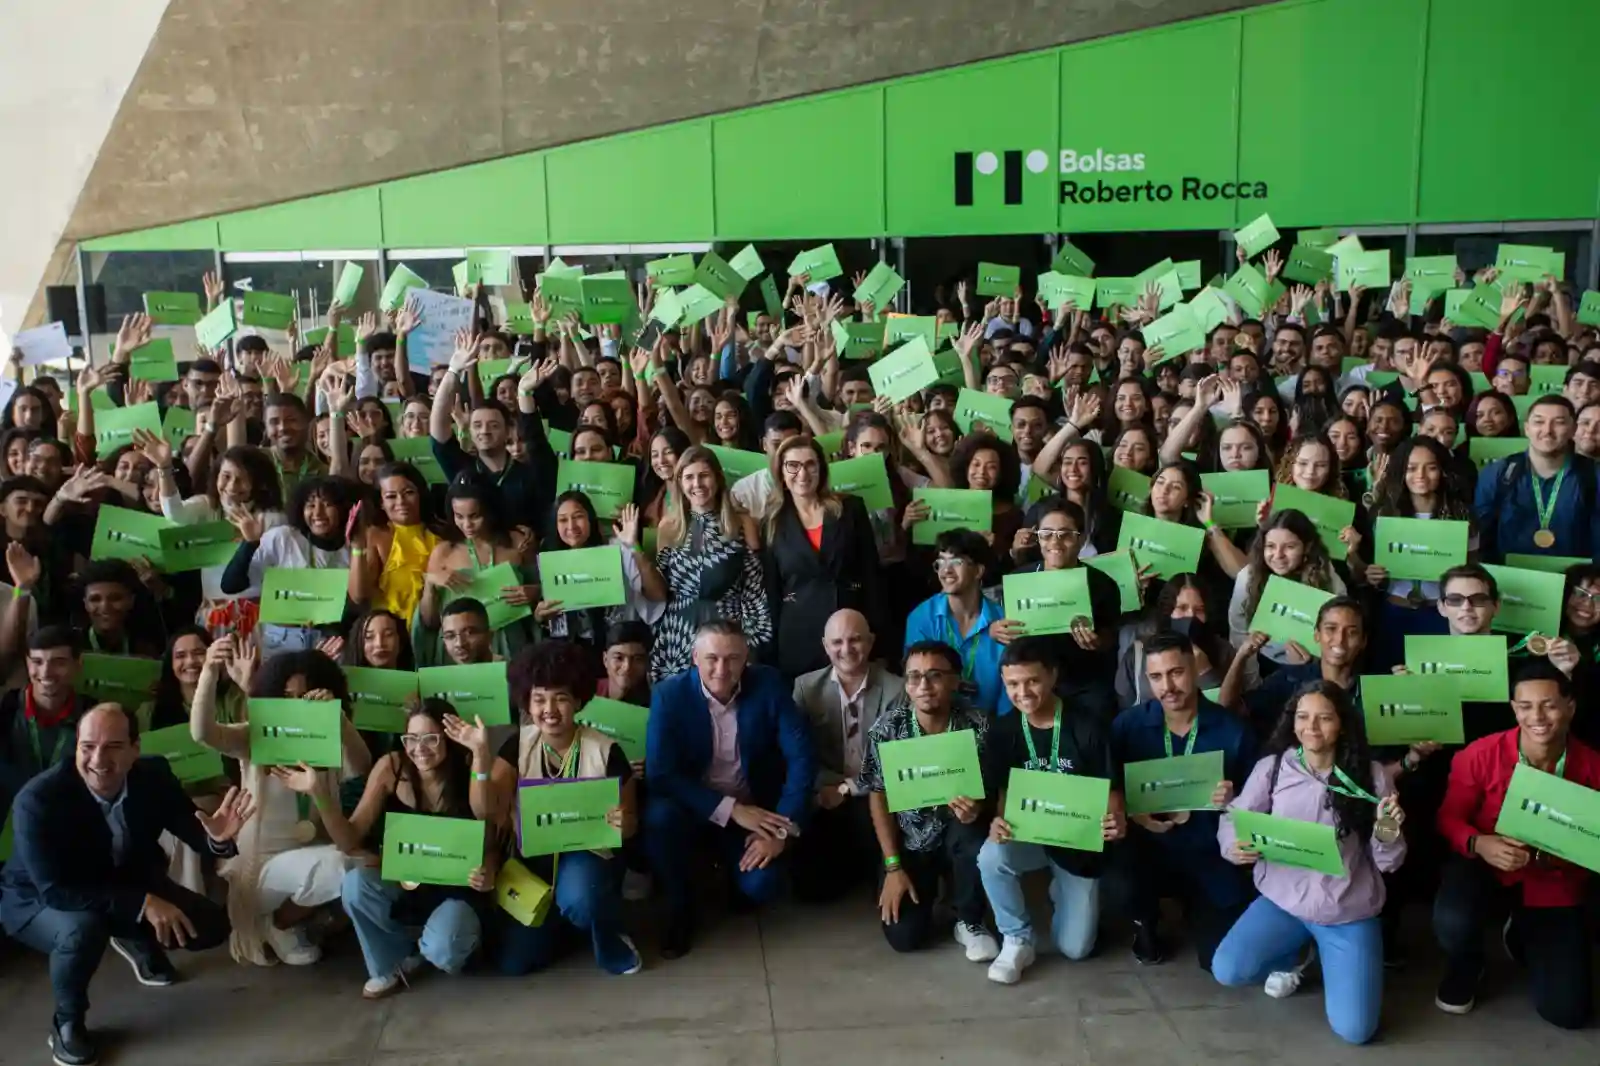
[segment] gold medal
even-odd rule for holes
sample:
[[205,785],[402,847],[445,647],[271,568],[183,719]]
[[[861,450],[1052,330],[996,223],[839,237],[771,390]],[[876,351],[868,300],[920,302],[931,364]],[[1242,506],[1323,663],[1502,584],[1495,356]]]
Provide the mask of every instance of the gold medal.
[[1079,616],[1072,619],[1070,628],[1077,629],[1081,627],[1088,628],[1092,628],[1092,623],[1090,619],[1084,616]]
[[1552,548],[1556,542],[1556,537],[1552,530],[1541,528],[1535,532],[1532,538],[1535,545],[1540,548],[1545,549]]
[[402,889],[408,891],[414,891],[420,887],[420,882],[415,882],[403,881],[399,883]]
[[1399,822],[1393,818],[1385,815],[1380,815],[1374,823],[1373,836],[1379,843],[1387,844],[1395,842],[1401,835],[1401,827]]
[[316,824],[309,820],[301,820],[296,822],[293,832],[294,839],[301,845],[309,845],[315,841],[317,834]]
[[1175,825],[1183,825],[1190,821],[1193,812],[1185,810],[1185,811],[1172,812],[1170,816],[1170,821]]
[[1370,509],[1375,506],[1377,499],[1376,493],[1372,491],[1368,491],[1363,494],[1361,498],[1361,502],[1366,508]]
[[1526,645],[1528,652],[1534,656],[1546,656],[1550,649],[1550,639],[1541,634],[1531,634],[1527,640]]

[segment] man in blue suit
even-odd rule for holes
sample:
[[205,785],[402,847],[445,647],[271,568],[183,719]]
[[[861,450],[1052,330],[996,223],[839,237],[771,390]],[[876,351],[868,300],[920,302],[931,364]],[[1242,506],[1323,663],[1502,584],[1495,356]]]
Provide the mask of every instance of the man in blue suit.
[[691,857],[699,838],[711,838],[734,875],[734,891],[757,904],[773,899],[780,887],[779,864],[788,842],[805,829],[816,767],[809,727],[777,669],[749,664],[749,643],[736,621],[716,620],[701,626],[694,641],[694,667],[657,684],[652,693],[645,764],[650,793],[645,813],[645,845],[668,900],[669,916],[661,947],[663,958],[674,959],[688,952],[692,933]]
[[214,815],[197,810],[164,758],[140,759],[137,718],[119,705],[108,703],[93,708],[77,722],[72,758],[57,763],[24,785],[13,806],[14,851],[0,882],[0,923],[13,938],[49,956],[55,1007],[50,1043],[57,1066],[94,1066],[98,1049],[85,1023],[90,982],[109,944],[131,964],[140,983],[153,986],[171,985],[176,975],[163,947],[203,950],[223,942],[228,936],[228,919],[220,906],[171,882],[166,875],[168,860],[158,840],[167,831],[194,849],[225,857],[237,854],[232,841],[254,810],[248,793],[231,789]]

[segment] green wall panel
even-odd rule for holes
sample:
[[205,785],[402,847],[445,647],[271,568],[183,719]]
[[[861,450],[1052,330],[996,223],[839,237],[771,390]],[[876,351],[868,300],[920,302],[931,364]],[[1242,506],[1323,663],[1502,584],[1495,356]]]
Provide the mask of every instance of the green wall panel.
[[1222,18],[1062,50],[1060,83],[1059,226],[1065,232],[1221,228],[1232,223],[1237,185],[1236,88],[1232,74],[1238,67],[1239,31],[1237,18]]
[[531,153],[380,185],[383,235],[387,247],[461,247],[481,245],[540,245],[547,241],[544,153]]
[[1600,101],[1589,74],[1600,37],[1600,4],[1592,0],[1541,0],[1508,6],[1460,0],[1433,0],[1426,53],[1427,62],[1419,214],[1423,221],[1459,221],[1485,217],[1529,220],[1592,217],[1596,212],[1597,181],[1600,177]]
[[[1055,137],[1059,91],[1058,53],[1052,52],[1017,59],[988,63],[888,84],[885,91],[888,233],[903,236],[1049,232],[1055,224]],[[971,205],[957,203],[960,153],[971,153]],[[1020,203],[1006,204],[1007,152],[1018,153]]]
[[376,186],[325,195],[221,216],[218,220],[220,248],[227,251],[273,251],[380,248],[383,242],[378,190]]
[[1429,0],[1329,0],[1250,11],[1242,15],[1243,43],[1240,90],[1239,173],[1242,179],[1265,181],[1269,194],[1265,202],[1239,201],[1235,224],[1245,223],[1267,210],[1279,226],[1404,222],[1412,215],[1418,150],[1416,137],[1422,89],[1421,74]]
[[705,120],[573,145],[546,153],[546,174],[551,243],[629,243],[704,240],[714,233],[710,120]]
[[83,243],[84,251],[176,251],[213,249],[217,247],[217,221],[213,218],[197,220],[94,239]]
[[[883,89],[874,87],[713,119],[717,236],[727,238],[755,235],[771,238],[871,237],[885,234],[883,174]],[[805,176],[797,181],[797,168]]]

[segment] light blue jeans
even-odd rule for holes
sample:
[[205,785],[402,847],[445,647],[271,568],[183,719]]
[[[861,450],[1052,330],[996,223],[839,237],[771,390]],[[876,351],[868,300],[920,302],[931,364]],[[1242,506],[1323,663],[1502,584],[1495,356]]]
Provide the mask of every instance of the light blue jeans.
[[1261,983],[1270,972],[1294,969],[1308,940],[1316,942],[1323,979],[1326,1017],[1334,1033],[1351,1044],[1365,1044],[1374,1036],[1380,1020],[1383,979],[1381,920],[1377,917],[1342,924],[1326,925],[1307,922],[1291,915],[1265,897],[1258,897],[1238,920],[1216,950],[1211,971],[1220,983],[1231,986]]
[[1055,948],[1068,959],[1083,959],[1091,953],[1096,942],[1099,912],[1099,879],[1076,876],[1062,869],[1049,859],[1044,848],[1037,844],[1014,842],[999,845],[991,840],[984,842],[978,858],[979,871],[984,889],[995,915],[997,927],[1002,936],[1032,941],[1032,924],[1022,885],[1023,874],[1048,868],[1051,874],[1050,898],[1053,905],[1051,936]]
[[430,913],[419,938],[390,915],[393,904],[404,892],[397,883],[383,881],[378,869],[360,865],[345,873],[342,885],[342,903],[354,926],[369,974],[374,980],[395,974],[403,960],[416,952],[442,972],[457,973],[464,967],[481,938],[481,923],[476,913],[465,900],[447,899]]

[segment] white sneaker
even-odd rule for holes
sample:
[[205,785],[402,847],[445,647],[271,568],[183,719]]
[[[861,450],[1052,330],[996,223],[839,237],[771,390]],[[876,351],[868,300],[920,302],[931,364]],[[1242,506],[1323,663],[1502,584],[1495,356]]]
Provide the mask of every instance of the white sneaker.
[[1017,983],[1023,971],[1035,961],[1035,951],[1031,941],[1007,936],[996,958],[987,971],[988,980],[1008,985]]
[[1292,970],[1270,972],[1264,983],[1264,991],[1270,998],[1281,999],[1288,998],[1296,993],[1302,984],[1305,972],[1316,957],[1315,944],[1309,947],[1300,963]]
[[388,997],[406,988],[406,984],[398,972],[379,978],[372,978],[366,981],[362,990],[363,999],[376,1000]]
[[624,874],[621,891],[622,897],[627,902],[637,902],[649,899],[652,891],[653,883],[649,874],[633,870],[628,868]]
[[958,921],[954,928],[954,940],[966,948],[966,956],[969,961],[977,963],[989,962],[995,959],[999,953],[999,947],[994,937],[982,926]]
[[263,918],[263,939],[284,964],[294,966],[312,965],[321,960],[321,947],[310,942],[304,930],[299,925],[286,929],[278,929],[269,914]]
[[634,963],[628,968],[622,971],[620,975],[631,975],[639,973],[643,968],[643,961],[634,941],[625,934],[619,934],[620,939],[628,946],[634,957]]

